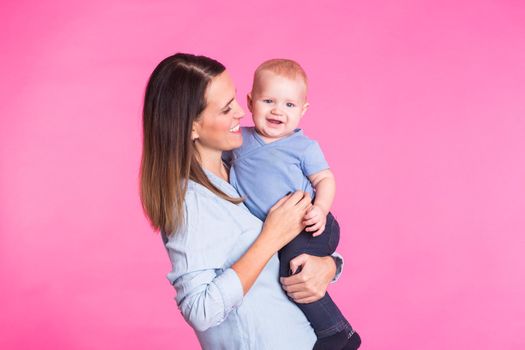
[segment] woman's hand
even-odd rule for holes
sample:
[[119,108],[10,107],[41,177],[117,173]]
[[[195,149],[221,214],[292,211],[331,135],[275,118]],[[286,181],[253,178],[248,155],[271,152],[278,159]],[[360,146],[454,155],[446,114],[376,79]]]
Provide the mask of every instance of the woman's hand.
[[307,211],[311,206],[311,199],[309,194],[301,191],[298,191],[284,197],[275,204],[270,210],[263,227],[260,237],[269,240],[270,244],[275,245],[275,250],[280,249],[300,233],[304,228],[303,219]]
[[325,294],[328,286],[335,276],[336,270],[335,260],[330,256],[320,257],[305,254],[301,254],[290,261],[290,268],[294,274],[301,265],[301,272],[289,277],[284,277],[280,279],[283,288],[294,301],[301,304],[314,302],[322,298]]

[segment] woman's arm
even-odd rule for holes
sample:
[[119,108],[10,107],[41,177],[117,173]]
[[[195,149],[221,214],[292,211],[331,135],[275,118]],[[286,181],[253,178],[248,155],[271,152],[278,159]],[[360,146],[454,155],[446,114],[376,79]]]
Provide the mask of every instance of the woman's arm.
[[176,299],[179,309],[188,323],[199,332],[221,323],[233,309],[240,305],[244,295],[249,290],[268,261],[276,252],[303,229],[301,221],[304,213],[311,204],[309,195],[297,192],[282,199],[272,209],[259,236],[249,249],[229,268],[223,268],[224,261],[228,260],[231,245],[236,244],[237,235],[231,233],[234,225],[228,218],[228,213],[223,212],[224,208],[217,206],[217,200],[208,196],[202,196],[194,192],[187,192],[185,201],[186,213],[186,222],[182,231],[165,238],[165,243],[173,268],[167,276],[177,291]]
[[246,294],[253,284],[264,267],[272,256],[281,248],[294,238],[304,227],[302,223],[302,219],[307,209],[311,206],[309,194],[298,191],[291,195],[284,197],[271,208],[269,214],[266,219],[260,235],[254,243],[248,250],[237,262],[232,265],[232,269],[237,273],[242,284],[244,294]]

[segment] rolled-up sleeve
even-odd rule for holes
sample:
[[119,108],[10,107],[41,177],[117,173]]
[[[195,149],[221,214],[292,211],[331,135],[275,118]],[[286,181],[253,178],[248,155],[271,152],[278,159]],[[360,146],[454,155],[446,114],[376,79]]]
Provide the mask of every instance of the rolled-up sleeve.
[[225,220],[225,213],[213,197],[209,198],[200,194],[188,191],[185,200],[185,222],[177,232],[165,238],[165,245],[172,264],[172,270],[168,273],[167,277],[176,290],[176,300],[180,311],[187,322],[197,331],[202,331],[219,324],[225,320],[230,312],[241,304],[243,299],[243,290],[241,282],[236,272],[228,266],[229,258],[228,254],[234,244],[239,231],[232,220]]
[[181,299],[178,303],[179,308],[185,319],[193,328],[199,331],[203,331],[221,323],[233,309],[241,304],[243,299],[243,290],[242,285],[235,271],[229,268],[219,274],[212,270],[195,272],[186,274],[175,281],[174,286],[177,291],[177,300],[182,291],[187,291],[186,295],[181,295]]

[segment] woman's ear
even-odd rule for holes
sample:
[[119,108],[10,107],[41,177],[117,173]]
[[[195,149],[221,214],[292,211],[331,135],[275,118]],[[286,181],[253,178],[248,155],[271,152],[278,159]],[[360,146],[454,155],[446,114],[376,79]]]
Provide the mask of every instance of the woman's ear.
[[197,122],[193,122],[192,127],[191,137],[192,141],[194,141],[199,138],[198,132],[199,126]]
[[247,105],[250,112],[253,113],[252,108],[252,101],[253,103],[251,93],[248,93],[247,96]]

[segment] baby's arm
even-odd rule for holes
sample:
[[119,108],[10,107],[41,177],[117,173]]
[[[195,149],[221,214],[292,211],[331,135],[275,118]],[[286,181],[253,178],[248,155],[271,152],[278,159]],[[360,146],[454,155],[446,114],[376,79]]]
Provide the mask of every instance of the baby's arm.
[[334,176],[330,169],[325,169],[309,176],[307,176],[315,189],[315,199],[313,205],[305,216],[305,220],[304,224],[307,226],[305,230],[309,232],[313,232],[313,236],[318,236],[324,232],[326,221],[326,217],[330,210],[335,196],[336,185]]

